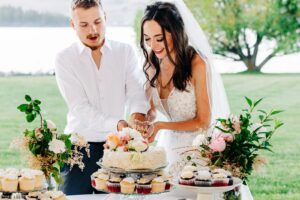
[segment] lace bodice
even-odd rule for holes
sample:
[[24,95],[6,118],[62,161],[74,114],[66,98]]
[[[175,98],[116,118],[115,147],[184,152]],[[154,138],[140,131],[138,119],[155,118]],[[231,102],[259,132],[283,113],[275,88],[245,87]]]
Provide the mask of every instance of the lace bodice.
[[162,101],[159,96],[157,88],[152,88],[152,92],[153,102],[157,110],[167,117],[169,121],[183,121],[191,119],[195,117],[196,115],[196,100],[194,86],[190,83],[189,82],[186,88],[186,91],[181,91],[177,89],[174,87],[172,91],[170,93],[167,99],[164,100],[167,105],[167,111],[163,105]]

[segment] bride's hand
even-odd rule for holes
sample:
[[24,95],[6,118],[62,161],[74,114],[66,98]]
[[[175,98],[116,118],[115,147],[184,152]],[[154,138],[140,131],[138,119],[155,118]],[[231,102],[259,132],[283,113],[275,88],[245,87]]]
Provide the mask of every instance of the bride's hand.
[[149,137],[148,138],[148,142],[151,143],[154,141],[157,134],[160,129],[160,122],[156,122],[152,124],[151,124],[148,129],[147,131],[147,135],[151,136]]
[[148,136],[147,131],[149,126],[149,122],[148,121],[144,121],[134,120],[130,122],[130,124],[131,128],[132,128],[140,132],[144,138],[148,138]]

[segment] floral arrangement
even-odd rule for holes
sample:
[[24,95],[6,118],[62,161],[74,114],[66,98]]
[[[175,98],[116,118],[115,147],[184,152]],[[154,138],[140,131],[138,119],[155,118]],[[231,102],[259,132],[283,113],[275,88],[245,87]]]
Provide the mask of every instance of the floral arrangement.
[[[249,175],[267,162],[265,157],[264,157],[259,154],[260,150],[272,151],[270,140],[277,129],[283,125],[283,123],[272,116],[284,112],[280,110],[272,110],[269,112],[262,110],[256,110],[257,105],[263,100],[261,99],[254,101],[246,97],[245,98],[249,107],[247,109],[243,109],[241,114],[237,116],[231,115],[227,118],[219,118],[214,125],[203,134],[200,134],[194,139],[192,147],[186,150],[182,153],[184,160],[178,164],[177,169],[189,163],[193,165],[207,165],[211,168],[222,168],[231,172],[233,176],[241,178],[245,184]],[[234,190],[224,193],[224,199],[240,199],[240,195],[238,191]]]
[[[82,171],[84,167],[83,158],[83,154],[78,150],[84,148],[89,156],[89,144],[85,141],[83,137],[79,136],[76,134],[71,135],[63,134],[58,134],[56,126],[51,120],[44,119],[41,113],[41,109],[40,107],[41,101],[36,99],[34,101],[29,95],[25,95],[25,99],[27,102],[18,106],[18,108],[20,111],[25,113],[27,122],[33,122],[36,118],[40,118],[40,123],[38,127],[31,130],[25,129],[23,137],[13,142],[11,146],[16,147],[20,147],[23,153],[25,153],[30,168],[39,169],[43,171],[47,179],[50,180],[51,175],[53,177],[57,184],[59,184],[63,181],[60,175],[60,170],[65,164],[69,164],[71,168],[77,164]],[[70,137],[74,138],[73,149]]]
[[[258,154],[260,150],[266,150],[271,151],[271,147],[270,140],[276,130],[284,124],[281,121],[271,118],[275,115],[282,112],[281,110],[273,110],[268,113],[263,110],[257,110],[259,113],[257,122],[253,122],[253,115],[255,115],[254,111],[256,107],[263,99],[253,102],[250,98],[245,97],[249,107],[248,109],[244,109],[242,114],[238,116],[231,115],[227,118],[223,119],[217,119],[217,123],[213,128],[211,133],[206,137],[199,136],[195,140],[193,145],[198,146],[203,157],[208,159],[209,163],[208,164],[215,167],[219,167],[232,172],[234,176],[239,177],[246,182],[248,176],[252,173],[253,169],[257,169],[261,165],[266,163],[266,159]],[[274,122],[273,126],[270,122]]]
[[141,133],[134,129],[130,128],[124,128],[118,133],[112,133],[107,136],[107,139],[105,145],[104,143],[104,148],[107,149],[114,151],[122,151],[126,152],[128,151],[143,152],[147,150],[148,148],[148,142],[142,137]]

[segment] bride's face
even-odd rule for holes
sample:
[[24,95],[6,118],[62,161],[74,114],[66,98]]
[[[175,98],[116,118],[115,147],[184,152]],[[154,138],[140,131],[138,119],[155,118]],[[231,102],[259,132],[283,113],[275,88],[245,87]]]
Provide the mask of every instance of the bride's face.
[[[154,52],[157,57],[157,58],[162,59],[166,57],[167,56],[167,52],[166,47],[164,43],[164,38],[161,26],[155,21],[153,20],[149,20],[151,21],[146,21],[143,26],[143,30],[144,36],[143,34],[144,40],[144,41],[149,48]],[[169,51],[172,55],[173,49],[173,42],[172,37],[170,32],[165,31],[166,41]]]

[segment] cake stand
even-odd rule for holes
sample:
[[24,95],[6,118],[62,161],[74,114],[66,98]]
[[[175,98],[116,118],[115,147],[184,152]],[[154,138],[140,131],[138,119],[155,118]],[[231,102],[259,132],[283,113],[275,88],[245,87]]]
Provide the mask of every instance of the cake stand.
[[[140,175],[145,175],[154,174],[164,169],[167,165],[154,169],[138,169],[126,170],[119,168],[113,167],[109,167],[102,165],[102,159],[100,159],[97,163],[101,168],[111,173],[121,174],[125,174],[136,178]],[[149,196],[154,197],[157,195],[158,195],[169,192],[171,190],[166,190],[165,192],[159,193],[140,194],[136,193],[131,194],[115,193],[111,193],[107,191],[101,191],[104,192],[109,193],[107,199],[114,199],[116,198],[112,198],[116,195],[118,195],[120,200],[146,200]],[[97,190],[93,185],[92,186]]]
[[176,187],[191,191],[196,192],[197,194],[197,200],[216,200],[220,193],[223,193],[232,190],[237,187],[241,185],[242,183],[241,179],[233,177],[233,184],[229,186],[208,187],[191,186],[183,185],[177,183],[173,183]]

